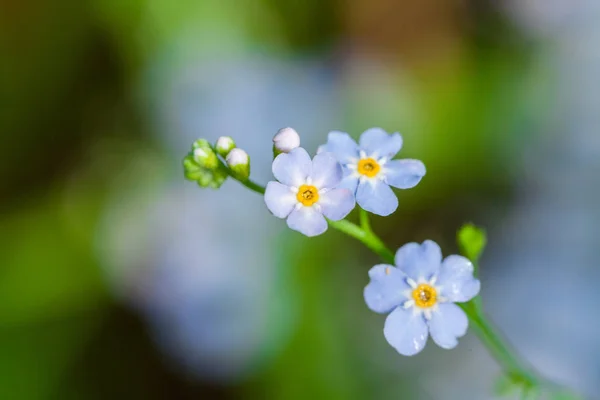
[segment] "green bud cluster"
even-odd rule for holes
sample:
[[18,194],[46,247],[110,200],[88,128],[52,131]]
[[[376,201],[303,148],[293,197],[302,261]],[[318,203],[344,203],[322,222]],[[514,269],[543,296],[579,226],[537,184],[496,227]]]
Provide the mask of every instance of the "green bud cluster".
[[184,175],[186,179],[197,182],[200,187],[208,187],[216,189],[220,188],[227,178],[228,174],[227,168],[223,162],[218,156],[212,145],[206,139],[198,139],[192,144],[191,151],[183,158]]

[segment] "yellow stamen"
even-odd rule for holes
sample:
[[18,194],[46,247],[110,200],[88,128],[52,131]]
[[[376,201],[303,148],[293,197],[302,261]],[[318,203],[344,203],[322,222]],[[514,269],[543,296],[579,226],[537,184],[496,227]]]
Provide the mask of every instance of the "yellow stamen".
[[429,308],[433,306],[437,303],[437,294],[436,289],[432,286],[428,284],[420,284],[412,291],[412,296],[415,302],[416,306],[423,308]]
[[371,158],[364,158],[359,160],[357,168],[358,173],[369,177],[373,177],[377,175],[380,171],[381,167],[375,159]]
[[309,185],[302,185],[299,189],[297,195],[297,200],[305,206],[311,206],[319,200],[319,195],[318,190],[315,186]]

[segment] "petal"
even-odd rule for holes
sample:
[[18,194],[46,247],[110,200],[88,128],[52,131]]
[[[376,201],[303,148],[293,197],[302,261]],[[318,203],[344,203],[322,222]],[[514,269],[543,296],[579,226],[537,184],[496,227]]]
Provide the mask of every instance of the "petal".
[[298,202],[296,196],[289,187],[278,182],[272,181],[267,184],[267,185],[264,197],[265,202],[269,211],[279,218],[286,218],[292,211]]
[[466,334],[468,326],[468,320],[466,315],[462,309],[456,305],[451,303],[439,304],[437,311],[433,312],[431,320],[429,322],[429,330],[432,338],[437,345],[446,349],[453,349],[458,343],[457,338],[464,336]]
[[332,189],[320,195],[318,203],[320,206],[324,216],[334,221],[340,220],[346,217],[355,206],[355,200],[354,195],[349,189]]
[[441,286],[441,292],[442,296],[453,302],[464,302],[468,301],[477,295],[480,289],[480,281],[473,276],[473,265],[467,258],[456,255],[451,255],[444,259],[438,274],[437,285]]
[[403,142],[401,135],[397,132],[390,135],[380,128],[372,128],[367,130],[361,135],[359,143],[361,150],[365,151],[366,155],[372,157],[382,157],[391,158],[399,152],[402,146]]
[[430,280],[439,271],[442,258],[441,250],[437,243],[430,240],[426,240],[422,244],[414,243],[408,243],[403,246],[396,252],[395,259],[396,266],[402,270],[409,277],[415,281],[419,281],[423,279]]
[[343,167],[343,169],[344,177],[340,183],[337,187],[338,188],[344,188],[348,189],[354,194],[356,193],[359,180],[359,178],[355,175],[353,170],[348,169],[347,167]]
[[322,214],[315,209],[315,207],[307,207],[303,206],[292,211],[287,220],[287,223],[290,228],[310,237],[319,235],[323,233],[327,230],[327,223]]
[[397,209],[398,205],[398,199],[390,187],[382,181],[374,179],[359,182],[356,194],[356,199],[359,205],[365,210],[378,215],[385,216],[389,215]]
[[298,187],[305,183],[306,179],[311,175],[311,170],[312,162],[307,152],[302,148],[297,148],[288,153],[283,153],[277,156],[273,162],[272,167],[272,171],[276,179],[285,185]]
[[385,170],[384,173],[386,183],[394,187],[402,189],[408,189],[417,185],[425,174],[426,170],[424,165],[420,160],[404,159],[402,160],[394,160],[387,162],[384,166]]
[[364,296],[367,306],[373,311],[379,313],[387,313],[391,311],[396,307],[401,306],[406,300],[405,291],[410,290],[410,286],[406,282],[406,277],[404,273],[395,267],[389,265],[381,264],[373,267],[369,272],[370,281],[364,290]]
[[384,327],[384,335],[388,342],[401,354],[407,356],[411,356],[420,352],[425,346],[428,335],[428,327],[421,314],[415,314],[410,310],[406,310],[401,307],[397,307],[386,319]]
[[340,183],[343,177],[343,172],[342,167],[333,154],[334,153],[327,152],[316,155],[312,161],[312,184],[319,189],[326,188],[334,188]]
[[352,159],[358,158],[359,152],[358,146],[355,140],[351,138],[351,136],[344,132],[338,131],[331,131],[328,135],[328,140],[326,144],[319,147],[320,151],[325,151],[332,152],[340,163],[345,164],[351,162]]

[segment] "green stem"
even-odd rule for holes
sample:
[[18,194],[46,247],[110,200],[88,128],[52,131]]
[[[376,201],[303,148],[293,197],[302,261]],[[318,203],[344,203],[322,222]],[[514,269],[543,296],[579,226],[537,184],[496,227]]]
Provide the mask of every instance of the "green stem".
[[250,178],[243,180],[238,178],[233,172],[227,165],[223,164],[223,166],[227,171],[228,175],[249,189],[259,194],[264,195],[265,191],[265,187],[249,179]]
[[497,328],[495,328],[485,315],[477,306],[474,298],[471,302],[459,304],[469,318],[473,330],[478,337],[491,354],[502,367],[506,375],[510,377],[513,381],[519,381],[526,387],[532,387],[537,385],[537,379],[530,367],[524,365],[522,361],[517,358],[513,349],[509,347],[499,334]]
[[360,241],[377,254],[387,263],[394,264],[394,253],[388,249],[382,241],[374,233],[365,230],[359,226],[345,219],[338,221],[333,221],[329,220],[328,222],[331,227],[340,231]]
[[369,216],[367,211],[361,208],[360,211],[360,224],[363,230],[372,233],[372,231],[369,220]]
[[243,185],[259,194],[264,195],[265,191],[265,188],[260,185],[249,179],[245,180],[241,180],[234,178],[235,179]]

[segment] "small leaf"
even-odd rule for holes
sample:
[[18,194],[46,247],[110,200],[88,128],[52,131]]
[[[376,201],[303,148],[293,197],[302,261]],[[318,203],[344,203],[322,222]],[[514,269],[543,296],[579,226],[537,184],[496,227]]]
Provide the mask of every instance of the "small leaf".
[[481,229],[472,224],[464,224],[457,233],[457,239],[460,250],[462,254],[473,262],[477,262],[487,243],[487,238],[484,230]]

